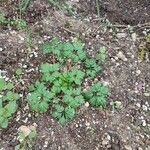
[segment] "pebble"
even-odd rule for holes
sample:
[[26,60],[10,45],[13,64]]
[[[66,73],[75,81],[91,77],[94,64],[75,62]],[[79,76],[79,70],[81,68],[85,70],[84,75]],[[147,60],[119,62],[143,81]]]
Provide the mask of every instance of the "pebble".
[[123,38],[127,36],[127,34],[125,33],[117,33],[117,38]]
[[85,104],[85,107],[89,107],[89,103],[87,101]]
[[146,125],[146,121],[144,120],[142,120],[142,126],[145,127]]
[[107,133],[105,133],[102,141],[102,145],[108,145],[110,140],[111,140],[111,138],[109,134]]
[[137,75],[140,75],[141,73],[140,69],[139,71],[138,69],[136,72]]
[[135,42],[137,38],[136,32],[135,34],[134,32],[131,36],[133,41]]
[[91,125],[89,124],[91,123],[87,122],[84,124],[88,127]]
[[140,105],[142,104],[138,103],[135,105],[140,108],[142,106]]
[[129,145],[125,145],[125,149],[128,150],[132,150],[132,147]]
[[148,110],[147,106],[143,105],[142,104],[142,108],[145,112],[146,111]]
[[0,47],[0,52],[3,51],[3,48]]
[[150,93],[144,93],[144,96],[149,97],[150,95]]
[[119,53],[117,55],[118,58],[124,61],[127,61],[127,59],[123,53],[124,52],[119,51]]

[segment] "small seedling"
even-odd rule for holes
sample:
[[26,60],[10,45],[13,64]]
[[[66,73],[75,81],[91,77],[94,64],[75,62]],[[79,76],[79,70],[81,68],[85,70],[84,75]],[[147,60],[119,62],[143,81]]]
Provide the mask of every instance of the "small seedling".
[[[39,68],[41,75],[39,79],[35,84],[31,85],[29,89],[30,93],[28,95],[28,102],[33,111],[40,112],[38,113],[43,113],[49,110],[51,105],[52,109],[51,115],[54,117],[63,125],[70,120],[72,120],[75,116],[77,109],[87,101],[94,107],[104,107],[106,104],[106,97],[108,94],[108,89],[99,82],[93,85],[87,92],[83,92],[83,88],[82,86],[85,78],[90,76],[91,78],[95,78],[97,74],[102,69],[100,65],[104,61],[105,57],[105,49],[101,49],[99,54],[98,61],[96,58],[92,58],[86,54],[84,48],[84,44],[80,40],[76,39],[72,41],[65,42],[61,42],[58,38],[54,38],[49,42],[44,43],[42,46],[43,53],[47,55],[50,54],[54,57],[57,63],[42,63]],[[67,61],[70,67],[67,70],[63,68],[66,64]],[[81,64],[84,68],[77,67],[77,64]]]
[[92,59],[86,59],[85,63],[86,71],[86,75],[91,77],[95,77],[96,76],[98,72],[102,70],[101,66],[98,64],[94,58],[90,58]]
[[48,91],[45,86],[44,83],[40,83],[38,80],[35,84],[36,85],[32,85],[28,88],[30,89],[30,93],[28,95],[28,102],[33,111],[35,111],[41,113],[46,112],[48,109],[49,102],[50,102],[54,95],[54,94]]
[[2,25],[7,23],[7,20],[4,14],[2,13],[0,13],[0,24],[2,24]]
[[31,127],[29,126],[30,127],[22,126],[20,127],[20,131],[19,131],[17,139],[19,140],[19,144],[15,146],[15,150],[23,150],[32,149],[34,140],[35,140],[37,136],[37,133],[34,127],[33,130],[31,125]]
[[20,76],[22,73],[22,69],[21,68],[17,68],[15,73],[16,73],[17,76]]
[[26,28],[27,26],[27,22],[25,20],[21,19],[16,19],[18,20],[14,20],[13,23],[14,24],[15,24],[17,29],[20,30],[22,30]]
[[118,109],[121,108],[122,104],[120,101],[115,101],[111,102],[112,108],[114,112],[114,109]]
[[106,48],[105,47],[101,47],[99,50],[99,51],[96,58],[98,60],[102,63],[105,61],[106,55]]
[[74,15],[75,13],[72,7],[65,2],[61,3],[60,2],[59,0],[48,0],[48,2],[60,10],[65,11],[67,11],[69,14]]
[[18,7],[21,12],[26,10],[29,4],[30,0],[19,0],[19,4]]
[[17,108],[17,101],[20,97],[18,93],[13,92],[12,90],[14,87],[13,83],[9,82],[7,82],[2,78],[0,78],[0,91],[2,94],[0,98],[0,127],[5,128],[7,128],[8,124],[9,117],[10,119],[12,115],[16,112]]
[[85,91],[85,96],[84,94],[86,100],[89,101],[90,104],[94,107],[104,107],[106,104],[106,98],[108,94],[108,88],[103,85],[102,84],[98,82],[99,83],[94,84],[86,93]]

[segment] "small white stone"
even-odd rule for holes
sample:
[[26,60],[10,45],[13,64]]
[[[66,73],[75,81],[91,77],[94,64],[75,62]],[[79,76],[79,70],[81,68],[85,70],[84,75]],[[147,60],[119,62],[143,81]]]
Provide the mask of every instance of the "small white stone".
[[118,58],[124,61],[127,61],[127,59],[123,53],[124,52],[119,51],[119,53],[117,55]]
[[135,42],[137,38],[136,32],[135,34],[134,32],[131,36],[133,41]]
[[90,123],[88,122],[87,121],[85,125],[88,127],[90,126]]
[[26,67],[27,69],[27,65],[25,63],[22,67],[25,69]]
[[3,51],[3,50],[0,46],[0,52]]
[[127,36],[127,34],[125,33],[117,33],[117,38],[123,38]]
[[140,108],[142,106],[140,105],[142,104],[138,103],[135,105]]
[[125,149],[128,150],[132,150],[132,147],[129,145],[125,145]]
[[142,106],[143,110],[146,111],[148,110],[147,106],[143,105]]
[[87,101],[85,104],[85,107],[89,107],[89,103]]
[[142,71],[138,70],[136,72],[137,75],[141,74],[141,72]]
[[146,125],[146,121],[144,120],[142,120],[142,126],[145,127]]
[[76,128],[78,128],[78,124],[76,124]]
[[149,97],[150,95],[150,93],[144,93],[144,96]]

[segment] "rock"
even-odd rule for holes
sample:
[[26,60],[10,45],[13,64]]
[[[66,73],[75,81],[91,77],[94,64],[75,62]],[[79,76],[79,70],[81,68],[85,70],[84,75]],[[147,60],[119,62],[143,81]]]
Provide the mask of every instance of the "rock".
[[30,128],[26,126],[22,125],[23,126],[20,126],[18,130],[21,132],[24,132],[22,133],[26,136],[25,137],[29,135],[31,132]]
[[146,111],[148,110],[147,106],[143,105],[142,106],[143,110]]
[[135,42],[137,38],[136,32],[135,34],[134,32],[131,36],[133,41]]
[[149,97],[150,95],[150,93],[144,93],[144,96]]
[[142,104],[138,103],[135,105],[140,108],[142,106],[140,105]]
[[85,104],[85,107],[89,107],[89,103],[87,101]]
[[125,145],[125,150],[132,150],[132,147],[129,145]]
[[140,75],[141,73],[140,69],[139,71],[138,69],[136,72],[136,75]]
[[127,61],[127,59],[123,53],[124,52],[119,51],[119,53],[117,55],[118,58],[124,61]]
[[26,138],[32,131],[36,130],[36,126],[34,124],[30,126],[25,126],[23,125],[18,128],[19,132],[22,132],[25,136]]
[[3,50],[0,46],[0,52],[3,51]]
[[145,127],[146,125],[146,121],[144,120],[142,120],[142,126]]
[[116,37],[117,35],[117,38],[124,38],[128,35],[125,33],[117,33]]
[[105,133],[102,139],[104,139],[102,141],[102,145],[108,145],[111,139],[111,136],[107,133]]
[[88,127],[91,125],[89,124],[91,123],[87,122],[84,124]]

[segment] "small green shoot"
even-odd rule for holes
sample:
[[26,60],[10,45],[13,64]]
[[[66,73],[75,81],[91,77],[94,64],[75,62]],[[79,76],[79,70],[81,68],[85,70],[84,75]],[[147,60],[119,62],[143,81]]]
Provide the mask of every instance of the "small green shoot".
[[86,75],[91,77],[95,77],[96,76],[98,72],[102,70],[101,66],[97,63],[95,59],[91,58],[92,59],[86,59],[85,63],[86,71]]
[[108,94],[108,88],[104,86],[100,83],[99,82],[95,84],[86,92],[85,91],[85,95],[84,95],[86,100],[89,101],[90,104],[94,107],[105,107],[106,103],[106,98]]
[[0,98],[0,127],[3,128],[7,128],[9,119],[16,111],[17,109],[17,101],[20,97],[19,94],[12,91],[14,87],[13,83],[9,82],[7,82],[2,78],[0,78],[0,93],[2,93],[1,97]]
[[26,10],[29,4],[30,0],[19,0],[19,4],[18,7],[21,12]]
[[34,126],[28,126],[30,127],[25,126],[21,126],[19,129],[19,132],[17,138],[19,142],[19,144],[15,146],[15,150],[21,150],[32,149],[33,145],[33,143],[35,140],[37,136],[37,134],[36,130]]
[[15,24],[17,29],[20,30],[22,30],[26,28],[27,26],[27,22],[25,20],[21,19],[16,19],[18,20],[14,20],[13,23],[14,24]]
[[21,68],[17,68],[15,73],[16,73],[17,76],[20,76],[22,73],[22,69]]
[[[85,49],[84,51],[85,46],[80,40],[76,39],[72,41],[62,42],[58,38],[54,38],[49,42],[45,42],[42,46],[43,53],[47,55],[52,55],[55,59],[57,63],[42,63],[39,68],[41,76],[40,76],[39,80],[34,83],[36,84],[30,85],[30,92],[27,97],[29,105],[33,111],[41,113],[47,112],[51,106],[53,108],[51,113],[54,118],[58,119],[59,123],[63,125],[74,118],[76,113],[77,109],[87,101],[94,107],[104,107],[106,104],[106,97],[108,94],[108,89],[99,82],[94,84],[87,92],[83,92],[83,85],[85,78],[90,77],[91,79],[96,77],[98,73],[102,70],[102,67],[100,66],[105,59],[105,48],[100,49],[99,55],[98,59],[92,58],[86,54]],[[70,65],[69,69],[64,69],[64,65]],[[83,68],[77,67],[80,63]]]

